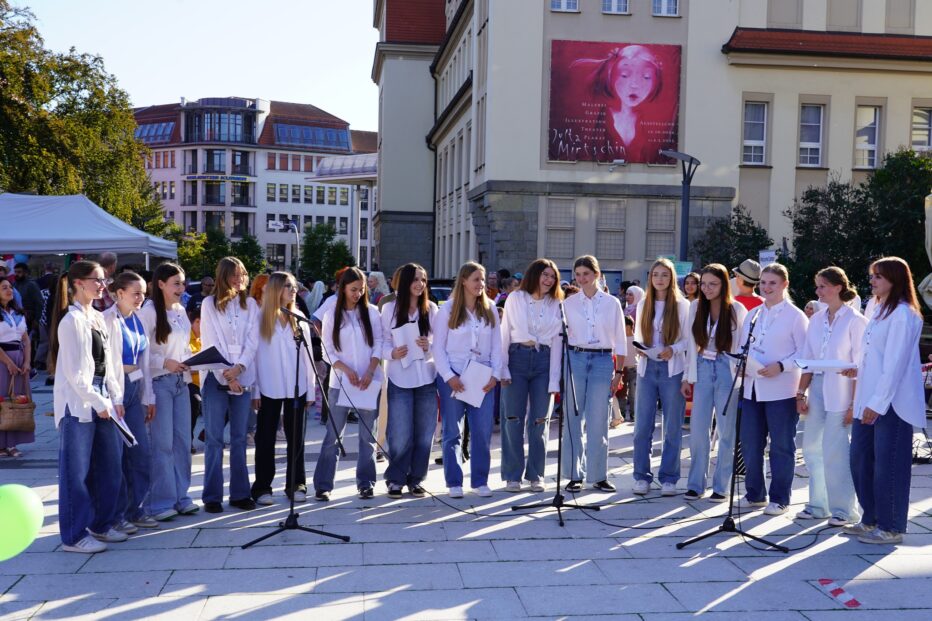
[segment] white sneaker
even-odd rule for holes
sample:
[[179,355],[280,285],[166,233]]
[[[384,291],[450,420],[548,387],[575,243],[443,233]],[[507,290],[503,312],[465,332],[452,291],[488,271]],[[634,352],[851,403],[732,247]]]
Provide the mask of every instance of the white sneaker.
[[901,533],[881,530],[880,528],[875,528],[874,530],[858,537],[859,542],[870,544],[899,544],[903,542],[903,537]]
[[833,516],[828,519],[828,525],[835,527],[843,527],[847,526],[850,522],[848,519],[837,516]]
[[671,483],[662,483],[661,496],[673,496],[678,494],[679,492],[677,489],[675,484]]
[[295,503],[302,503],[306,502],[306,492],[300,490],[296,490],[293,495]]
[[862,522],[858,522],[858,523],[843,527],[842,532],[844,535],[859,536],[870,533],[877,528],[876,525],[867,525]]
[[107,544],[98,540],[91,536],[86,536],[72,545],[63,545],[62,548],[64,551],[88,554],[98,553],[107,550]]
[[532,492],[540,493],[546,491],[546,485],[544,479],[538,479],[530,482],[530,487]]
[[517,493],[521,492],[521,483],[517,481],[508,481],[506,484],[505,491],[513,493]]
[[636,480],[633,487],[633,493],[637,495],[645,495],[648,493],[650,485],[649,481],[643,480]]
[[756,501],[749,500],[746,496],[742,496],[738,501],[739,506],[745,508],[758,508],[767,506],[766,500]]
[[113,528],[118,531],[129,535],[137,533],[140,528],[128,520],[123,520]]
[[119,531],[111,527],[106,533],[96,533],[88,529],[88,533],[98,541],[112,543],[128,541],[129,536],[125,533]]
[[[482,485],[475,488],[473,488],[474,493],[481,497],[491,497],[493,494],[490,488],[486,485]],[[519,489],[520,492],[520,486]]]
[[173,509],[168,509],[152,516],[156,521],[160,522],[169,520],[177,516],[178,512]]
[[269,506],[275,503],[272,498],[271,494],[261,494],[256,500],[257,505]]
[[776,516],[785,514],[787,511],[787,506],[774,502],[770,502],[765,508],[763,512],[765,515]]
[[795,519],[805,520],[809,520],[820,519],[807,509],[804,509],[800,511],[795,515]]
[[463,488],[458,486],[448,487],[448,493],[451,498],[463,498],[464,494],[463,492]]

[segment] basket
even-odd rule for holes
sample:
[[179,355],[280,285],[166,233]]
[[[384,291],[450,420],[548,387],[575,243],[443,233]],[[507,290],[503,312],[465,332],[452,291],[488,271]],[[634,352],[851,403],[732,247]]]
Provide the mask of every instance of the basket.
[[34,413],[36,405],[32,399],[27,377],[26,381],[29,400],[26,404],[18,404],[13,402],[13,390],[15,382],[12,376],[9,383],[9,389],[7,397],[3,402],[0,402],[0,431],[5,432],[17,431],[20,432],[31,432],[35,430],[35,422]]

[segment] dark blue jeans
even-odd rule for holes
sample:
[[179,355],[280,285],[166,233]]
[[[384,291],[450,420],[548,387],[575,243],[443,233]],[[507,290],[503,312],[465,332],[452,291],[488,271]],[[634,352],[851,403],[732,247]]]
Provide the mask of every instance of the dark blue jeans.
[[415,388],[400,388],[389,380],[387,396],[388,400],[388,414],[386,432],[389,456],[389,463],[384,475],[385,480],[390,484],[414,486],[420,484],[427,475],[433,435],[436,428],[438,407],[436,386],[434,382]]
[[442,424],[442,441],[444,476],[447,487],[463,487],[462,452],[462,442],[464,418],[468,419],[470,434],[470,484],[473,489],[487,484],[490,467],[490,447],[493,424],[494,400],[494,391],[487,392],[479,408],[477,408],[453,397],[452,390],[439,374],[436,379],[440,402],[440,409]]
[[[519,482],[524,478],[532,482],[543,479],[546,453],[546,440],[553,401],[548,391],[550,367],[550,348],[542,345],[539,349],[519,344],[512,344],[509,348],[509,371],[511,375],[511,384],[502,388],[506,405],[504,418],[501,422],[502,461],[501,466],[502,479],[506,481]],[[524,449],[525,433],[527,434],[528,452],[526,465]]]
[[150,455],[148,427],[145,421],[146,407],[141,403],[144,389],[143,379],[133,382],[125,378],[123,402],[125,413],[124,419],[137,441],[137,447],[122,447],[122,466],[123,476],[120,491],[120,506],[124,508],[123,518],[130,521],[140,518],[145,512],[143,505],[150,491]]
[[799,416],[797,412],[794,398],[762,402],[753,399],[742,399],[742,414],[740,439],[742,452],[746,467],[745,483],[747,498],[751,501],[764,501],[767,495],[763,469],[763,459],[768,433],[770,437],[770,455],[771,481],[769,491],[769,501],[789,506],[795,467],[795,437]]
[[864,424],[859,420],[853,420],[850,463],[857,498],[863,509],[862,523],[870,525],[876,524],[881,530],[906,533],[911,477],[912,443],[913,428],[910,424],[902,420],[892,407],[871,425]]

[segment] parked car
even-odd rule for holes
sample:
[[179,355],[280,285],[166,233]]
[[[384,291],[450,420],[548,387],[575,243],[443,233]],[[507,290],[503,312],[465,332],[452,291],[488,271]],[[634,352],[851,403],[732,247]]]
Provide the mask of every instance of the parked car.
[[452,292],[454,281],[453,279],[433,279],[428,284],[428,295],[431,301],[435,302],[439,306],[443,304],[449,299]]

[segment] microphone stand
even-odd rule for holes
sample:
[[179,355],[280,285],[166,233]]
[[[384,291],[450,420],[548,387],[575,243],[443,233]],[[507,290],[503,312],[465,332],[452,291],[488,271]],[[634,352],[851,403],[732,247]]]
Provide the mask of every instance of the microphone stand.
[[562,464],[564,416],[569,403],[566,387],[568,382],[572,396],[572,405],[575,416],[579,417],[579,412],[576,397],[576,389],[572,374],[571,363],[569,355],[570,348],[568,338],[568,329],[563,304],[560,304],[562,331],[561,329],[563,357],[567,364],[561,366],[561,406],[558,418],[559,425],[557,459],[556,492],[550,502],[543,502],[511,506],[512,511],[542,508],[553,508],[557,510],[559,525],[562,527],[566,525],[562,514],[564,508],[599,511],[602,506],[591,504],[581,504],[573,502],[565,502],[562,485]]
[[[260,542],[289,530],[298,530],[341,540],[348,543],[351,537],[303,526],[298,521],[299,514],[295,512],[294,488],[299,456],[304,452],[298,450],[298,443],[304,444],[306,427],[306,416],[299,402],[299,392],[301,365],[301,351],[302,345],[319,386],[320,379],[302,329],[298,325],[294,335],[296,358],[295,369],[295,381],[293,395],[293,418],[292,431],[293,457],[286,467],[291,476],[290,505],[289,512],[284,521],[280,522],[276,529],[241,546],[242,550],[248,548]],[[307,320],[287,309],[282,308],[286,315],[296,319]],[[343,456],[345,451],[338,435],[337,442]],[[327,400],[326,391],[322,390],[322,399]]]
[[713,530],[696,536],[675,544],[678,550],[719,533],[735,533],[784,553],[790,552],[787,547],[750,534],[736,526],[734,515],[735,496],[737,485],[737,474],[740,452],[740,435],[747,360],[753,338],[753,332],[761,311],[758,311],[751,322],[747,339],[738,356],[738,364],[730,393],[724,409],[726,413],[731,400],[735,395],[734,389],[740,378],[740,384],[735,426],[735,440],[732,459],[733,467],[730,482],[730,488],[728,512],[720,526]]

